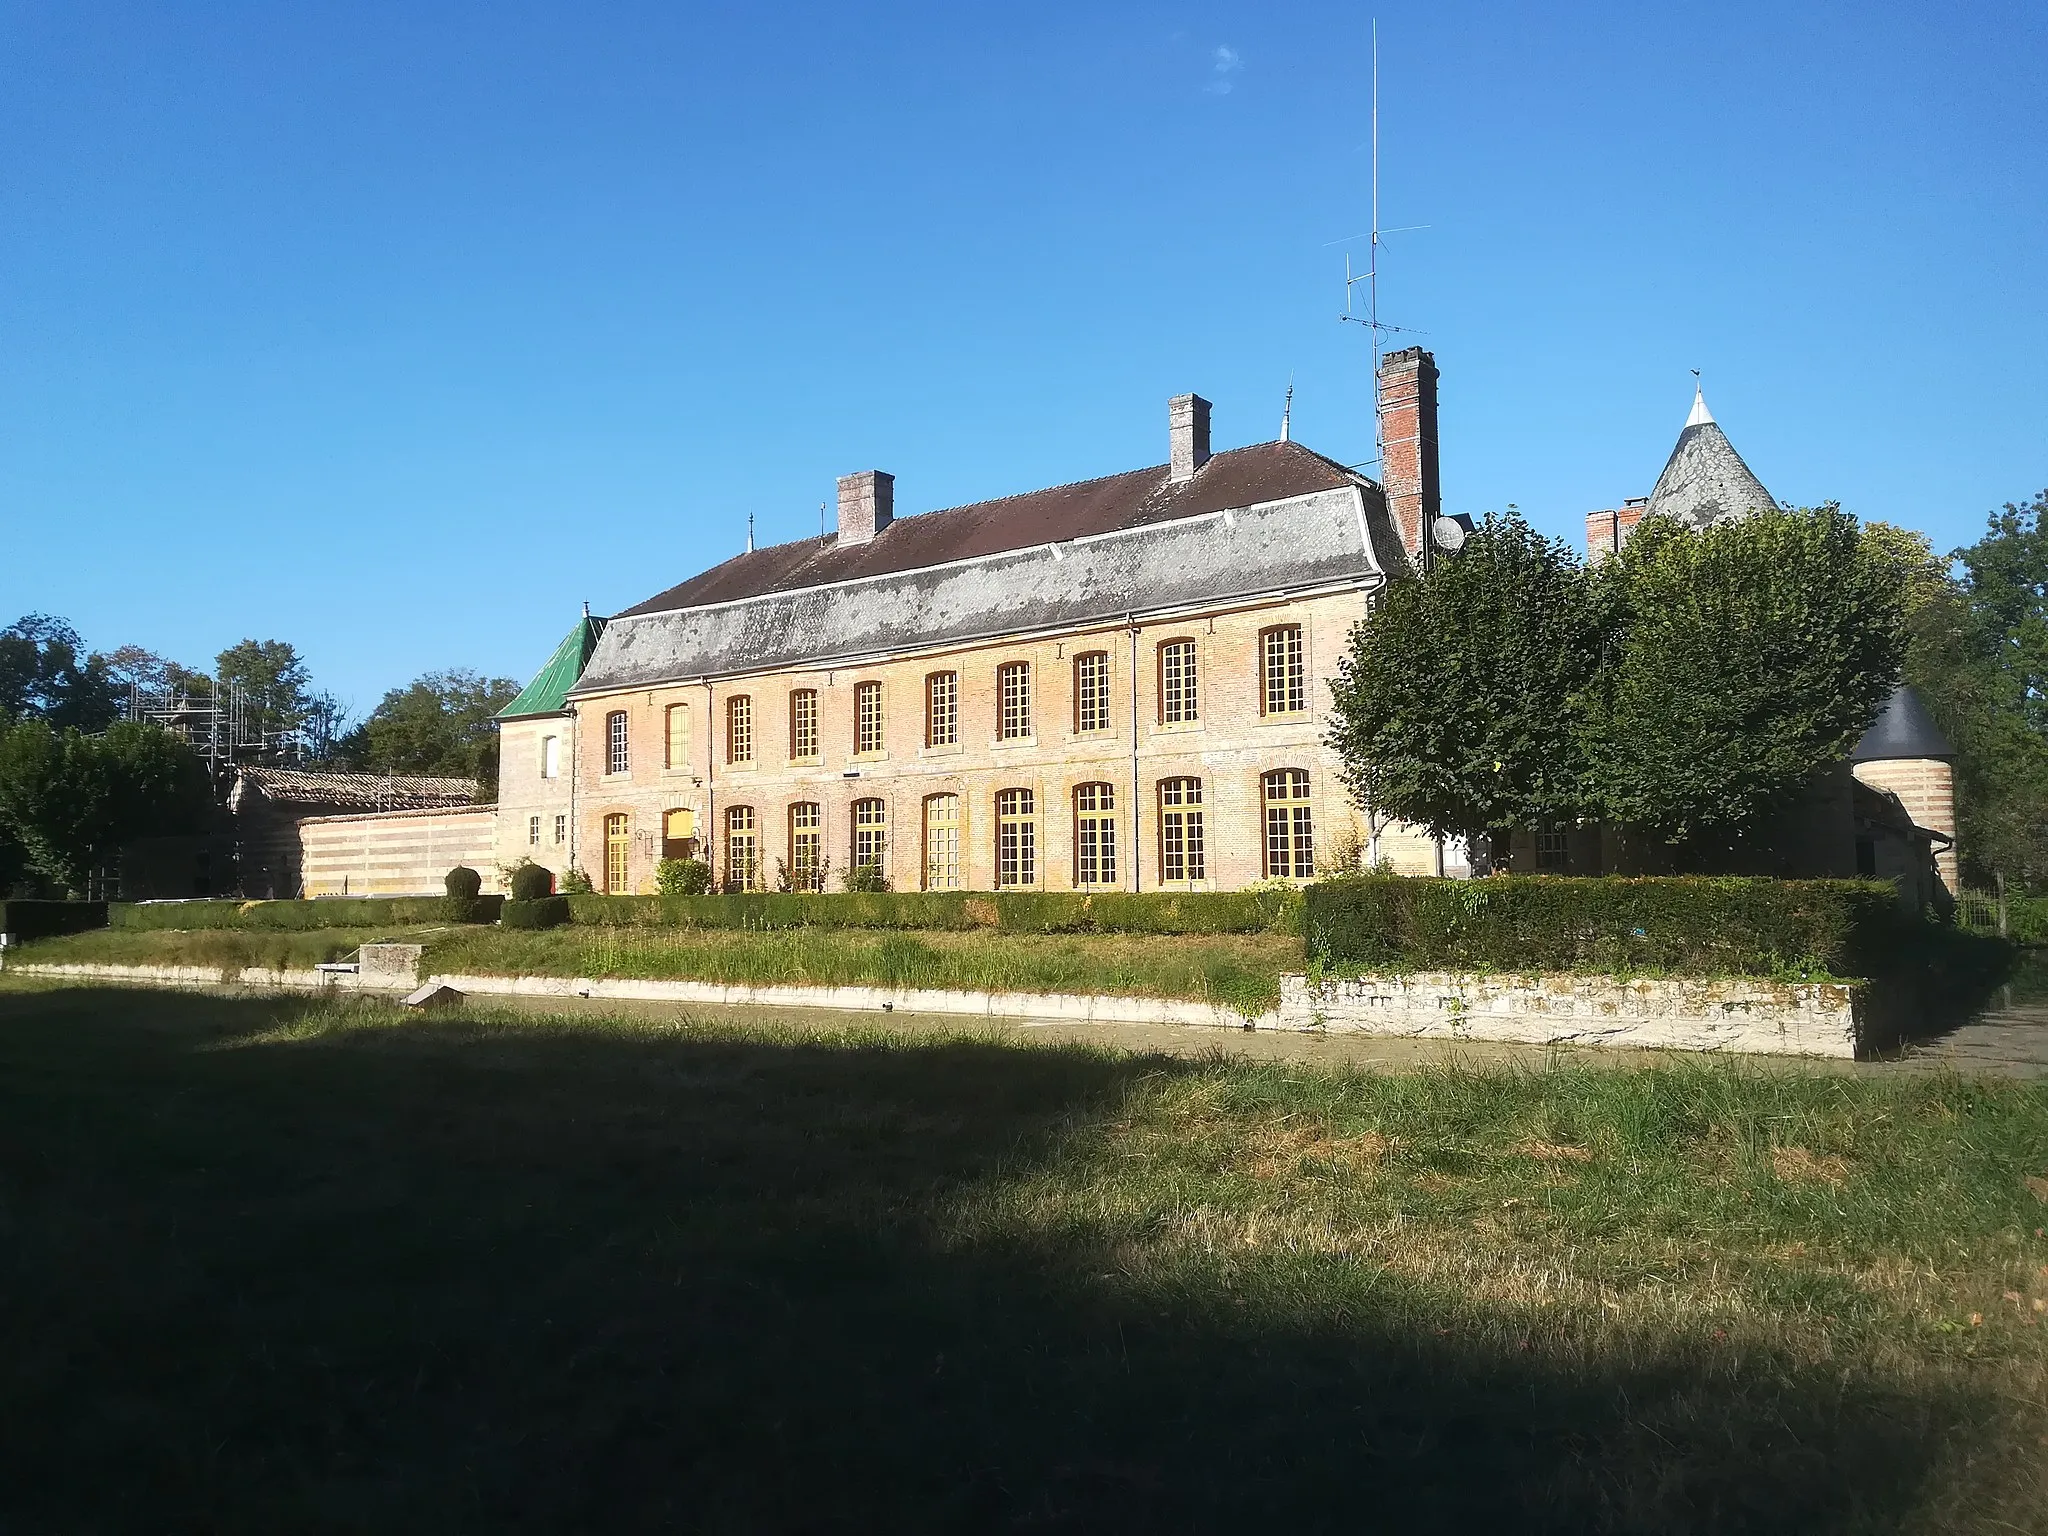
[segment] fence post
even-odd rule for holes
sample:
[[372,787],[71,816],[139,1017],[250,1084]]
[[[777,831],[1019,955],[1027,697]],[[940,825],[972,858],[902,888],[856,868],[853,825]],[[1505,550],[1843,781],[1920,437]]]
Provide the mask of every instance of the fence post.
[[1996,904],[1996,912],[1999,936],[2008,937],[2008,909],[2005,877],[2001,871],[1995,874]]

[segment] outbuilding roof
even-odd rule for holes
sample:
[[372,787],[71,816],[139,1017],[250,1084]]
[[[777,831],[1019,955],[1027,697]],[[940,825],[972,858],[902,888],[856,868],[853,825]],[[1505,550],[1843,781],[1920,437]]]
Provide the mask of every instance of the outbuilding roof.
[[494,718],[504,720],[522,717],[559,713],[565,709],[567,694],[576,683],[596,646],[606,621],[586,613],[574,629],[562,639],[544,667],[509,704],[499,711]]
[[325,773],[262,767],[238,767],[227,808],[238,811],[252,794],[274,804],[327,807],[340,811],[421,809],[468,805],[475,800],[479,787],[475,779],[362,773]]
[[1652,491],[1644,517],[1669,517],[1695,529],[1777,505],[1734,447],[1704,404],[1703,392],[1697,390],[1693,409]]
[[1903,684],[1895,688],[1879,715],[1849,755],[1850,763],[1914,759],[1952,759],[1955,755],[1953,748],[1913,688]]

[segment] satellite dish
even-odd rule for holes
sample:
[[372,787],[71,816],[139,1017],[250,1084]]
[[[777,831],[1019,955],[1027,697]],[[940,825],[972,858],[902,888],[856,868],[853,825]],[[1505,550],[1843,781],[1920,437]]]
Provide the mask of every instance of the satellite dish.
[[1448,553],[1455,553],[1461,549],[1467,538],[1469,531],[1465,522],[1454,516],[1440,516],[1432,523],[1432,537],[1437,547]]

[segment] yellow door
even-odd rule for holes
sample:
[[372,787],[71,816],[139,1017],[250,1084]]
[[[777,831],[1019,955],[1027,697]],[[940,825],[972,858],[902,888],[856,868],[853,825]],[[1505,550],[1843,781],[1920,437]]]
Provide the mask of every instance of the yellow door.
[[628,871],[630,848],[629,819],[627,815],[620,813],[607,816],[604,821],[606,870],[606,892],[612,894],[629,894]]

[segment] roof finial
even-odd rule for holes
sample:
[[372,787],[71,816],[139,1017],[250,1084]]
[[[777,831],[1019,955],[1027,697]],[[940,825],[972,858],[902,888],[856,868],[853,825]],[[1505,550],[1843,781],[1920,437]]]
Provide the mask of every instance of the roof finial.
[[1704,401],[1700,369],[1691,369],[1696,385],[1695,400],[1685,425],[1689,427],[1704,424],[1711,424],[1714,420]]
[[1279,441],[1286,442],[1291,441],[1291,404],[1293,389],[1292,376],[1290,376],[1285,395]]
[[582,607],[583,617],[587,620],[590,616],[590,606],[588,600],[583,600]]
[[747,530],[746,553],[754,553],[755,546],[754,531],[755,515],[750,511],[747,521]]

